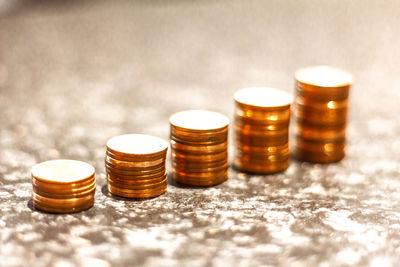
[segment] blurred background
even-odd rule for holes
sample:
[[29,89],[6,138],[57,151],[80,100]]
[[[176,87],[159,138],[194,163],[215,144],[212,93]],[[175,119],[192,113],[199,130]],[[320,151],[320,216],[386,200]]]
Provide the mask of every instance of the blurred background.
[[[400,261],[399,210],[400,184],[399,98],[400,94],[400,3],[396,0],[377,1],[279,0],[208,0],[66,1],[0,0],[0,241],[0,265],[49,264],[89,265],[94,262],[98,264],[195,265],[253,264],[287,265],[366,265],[393,266]],[[169,139],[168,116],[177,111],[199,108],[219,111],[233,118],[233,93],[242,87],[269,86],[294,92],[294,73],[299,67],[326,64],[349,70],[354,76],[348,130],[348,157],[341,163],[327,166],[304,164],[294,161],[287,173],[264,177],[249,177],[232,170],[230,180],[224,185],[202,190],[169,186],[167,195],[145,202],[117,202],[104,194],[104,146],[107,139],[115,135],[133,132],[150,134]],[[29,170],[35,163],[54,158],[71,158],[91,162],[97,169],[97,205],[87,212],[65,216],[55,216],[32,211],[28,206],[31,190]]]

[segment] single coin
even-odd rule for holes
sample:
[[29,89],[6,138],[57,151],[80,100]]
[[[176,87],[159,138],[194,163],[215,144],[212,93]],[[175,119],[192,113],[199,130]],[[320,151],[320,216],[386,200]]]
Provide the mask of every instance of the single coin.
[[337,101],[333,100],[327,101],[317,101],[312,99],[308,99],[302,96],[296,96],[295,100],[295,104],[301,106],[306,106],[314,109],[321,110],[327,110],[325,109],[331,110],[335,110],[346,109],[348,106],[348,99]]
[[95,191],[84,196],[76,198],[57,199],[53,198],[44,197],[32,191],[32,203],[35,208],[48,212],[55,213],[70,213],[82,211],[92,207],[94,203],[94,199]]
[[250,161],[237,158],[235,158],[234,163],[235,168],[241,171],[249,173],[260,174],[269,174],[281,172],[287,169],[289,165],[290,161],[289,160],[285,160],[280,162],[272,162],[268,164],[265,164],[265,162]]
[[345,148],[341,150],[337,151],[333,152],[335,153],[319,152],[311,151],[302,149],[298,147],[294,147],[294,157],[299,160],[308,162],[317,163],[332,163],[337,162],[341,160],[345,157]]
[[105,157],[105,161],[112,165],[117,167],[117,168],[121,167],[122,168],[146,168],[151,167],[158,166],[161,164],[165,164],[165,158],[160,158],[156,160],[150,161],[135,161],[137,162],[127,161],[117,160],[107,155]]
[[169,120],[171,125],[182,130],[186,129],[192,131],[204,132],[218,131],[225,128],[229,126],[229,121],[228,117],[222,114],[216,112],[205,110],[187,110],[189,111],[184,111],[176,113],[171,116]]
[[289,106],[293,101],[293,97],[289,94],[283,91],[274,88],[260,87],[251,87],[249,88],[245,88],[238,91],[234,94],[234,99],[236,102],[245,106],[263,108],[274,108],[285,107]]
[[90,193],[95,190],[96,186],[94,178],[84,183],[74,183],[70,185],[66,184],[56,184],[46,183],[33,177],[32,176],[32,181],[33,191],[38,194],[45,197],[54,198],[75,198],[83,196]]
[[95,169],[91,165],[81,161],[71,160],[50,160],[37,164],[32,168],[31,173],[33,177],[44,182],[51,183],[74,183],[86,180],[94,177]]
[[228,144],[227,142],[215,145],[212,145],[208,146],[202,145],[196,146],[198,145],[190,145],[182,144],[173,140],[170,141],[171,147],[171,149],[178,150],[184,152],[194,153],[203,154],[213,154],[225,151],[228,149]]
[[328,66],[313,66],[298,70],[295,74],[296,80],[305,84],[309,84],[320,87],[340,87],[347,86],[351,84],[353,79],[351,74],[346,71],[336,68]]
[[168,143],[160,138],[148,135],[140,134],[126,134],[124,135],[117,136],[108,140],[107,145],[107,150],[114,154],[130,157],[134,156],[132,155],[153,157],[160,154],[164,154],[168,148]]
[[111,172],[115,174],[119,174],[127,176],[131,176],[133,178],[137,176],[152,176],[156,174],[163,173],[165,170],[165,164],[160,164],[159,166],[150,168],[133,168],[127,169],[117,168],[105,162],[105,166],[106,170]]

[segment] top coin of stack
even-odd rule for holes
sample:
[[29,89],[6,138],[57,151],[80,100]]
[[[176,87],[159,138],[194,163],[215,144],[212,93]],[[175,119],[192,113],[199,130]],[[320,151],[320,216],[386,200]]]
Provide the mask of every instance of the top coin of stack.
[[290,115],[290,107],[293,100],[292,96],[283,91],[271,88],[260,87],[244,88],[236,92],[234,96],[236,109],[235,110],[235,159],[234,164],[237,169],[247,172],[265,174],[279,172],[285,170],[289,164],[289,150],[288,139]]
[[107,181],[107,185],[108,191],[115,195],[130,198],[148,198],[157,196],[162,194],[166,191],[167,185],[167,174],[165,166],[168,143],[160,138],[152,136],[140,134],[127,134],[125,135],[117,136],[110,139],[107,143],[105,162]]
[[177,113],[170,117],[170,139],[172,160],[173,178],[177,181],[181,183],[198,186],[209,186],[221,183],[228,179],[228,135],[229,119],[224,115],[215,112],[204,110],[190,110]]
[[339,161],[345,156],[345,146],[346,140],[345,136],[349,90],[352,82],[352,75],[342,70],[326,66],[318,66],[301,69],[295,73],[296,82],[295,114],[296,124],[295,132],[296,136],[294,157],[304,161],[320,163],[327,163]]
[[72,160],[51,160],[35,165],[31,171],[33,189],[32,196],[32,202],[34,207],[47,212],[58,213],[69,213],[81,211],[89,208],[94,205],[95,186],[95,169],[90,165],[84,162]]

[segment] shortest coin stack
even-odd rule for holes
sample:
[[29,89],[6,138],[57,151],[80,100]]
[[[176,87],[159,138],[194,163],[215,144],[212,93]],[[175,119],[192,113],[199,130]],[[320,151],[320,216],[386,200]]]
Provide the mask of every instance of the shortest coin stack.
[[190,110],[177,113],[170,117],[170,137],[173,177],[176,181],[185,184],[200,186],[209,186],[221,183],[228,179],[228,133],[229,119],[224,115],[215,112],[204,110]]
[[108,191],[115,195],[128,198],[149,198],[158,196],[164,193],[167,187],[167,174],[165,166],[168,143],[160,138],[152,136],[140,134],[128,134],[111,138],[107,143],[105,162],[107,181],[107,185]]
[[58,213],[69,213],[76,212],[88,209],[94,204],[95,186],[95,169],[90,165],[84,162],[72,160],[52,160],[38,164],[33,167],[31,172],[33,189],[32,196],[33,207],[47,212]]

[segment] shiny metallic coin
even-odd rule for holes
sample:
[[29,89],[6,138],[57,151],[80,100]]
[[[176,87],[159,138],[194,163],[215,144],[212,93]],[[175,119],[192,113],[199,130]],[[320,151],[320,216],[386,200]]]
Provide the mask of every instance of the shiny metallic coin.
[[288,160],[281,161],[275,162],[271,162],[267,164],[263,161],[260,161],[262,162],[252,160],[235,158],[234,163],[235,168],[236,168],[241,171],[249,173],[262,174],[270,174],[284,171],[288,168],[290,161]]
[[295,131],[294,129],[295,134],[300,136],[305,139],[320,141],[329,140],[340,140],[345,139],[346,133],[346,125],[343,125],[331,127],[320,127],[313,125],[309,125],[305,123],[299,123],[295,125]]
[[212,177],[202,177],[190,175],[187,175],[181,172],[175,171],[173,173],[173,179],[179,183],[196,186],[211,186],[219,184],[225,182],[228,178],[228,169],[219,173],[215,173]]
[[50,198],[42,196],[32,191],[32,201],[33,205],[36,209],[41,210],[46,212],[57,213],[70,213],[82,211],[87,209],[93,206],[94,202],[94,198],[95,192],[93,192],[82,197],[76,198],[64,198],[66,199],[58,198]]
[[113,194],[121,197],[130,198],[150,198],[158,196],[166,192],[167,186],[167,179],[163,179],[165,180],[157,187],[148,189],[128,189],[115,186],[111,183],[107,183],[107,188],[109,192]]
[[114,137],[108,140],[107,145],[107,150],[114,154],[122,156],[131,157],[135,157],[139,156],[143,158],[147,157],[152,158],[158,155],[164,155],[168,148],[168,143],[160,138],[148,135],[140,134],[127,134]]
[[228,159],[228,152],[226,149],[226,151],[210,154],[194,154],[185,152],[183,153],[180,151],[176,151],[173,149],[171,149],[171,155],[174,160],[176,160],[195,163],[208,163],[217,162]]
[[95,172],[94,168],[90,165],[84,162],[73,160],[50,160],[37,164],[33,167],[31,171],[31,175],[37,179],[44,182],[60,184],[67,184],[81,182],[87,179],[93,178]]
[[208,133],[221,131],[229,126],[229,120],[226,116],[216,112],[205,110],[189,110],[176,113],[171,116],[169,120],[171,125],[176,128],[184,131],[185,130],[193,132],[208,132]]
[[345,157],[345,148],[341,150],[330,152],[322,152],[306,150],[303,149],[295,146],[294,151],[294,157],[299,160],[308,162],[317,163],[333,163],[337,162],[341,160]]
[[281,90],[276,89],[272,88],[262,87],[252,87],[246,88],[240,90],[235,93],[234,98],[235,102],[240,105],[245,109],[259,109],[264,110],[271,109],[276,111],[280,108],[286,109],[290,106],[293,101],[293,97],[289,94]]
[[178,151],[186,153],[186,152],[194,154],[213,154],[223,152],[227,150],[228,148],[228,144],[227,142],[214,145],[207,146],[205,145],[189,145],[180,143],[175,141],[176,140],[172,140],[170,141],[171,149],[172,149],[176,150],[174,151]]
[[127,161],[117,160],[107,155],[105,157],[105,161],[109,163],[109,164],[117,167],[117,168],[121,167],[122,168],[149,168],[165,164],[165,158],[160,158],[156,160],[148,161],[141,161],[131,162]]

